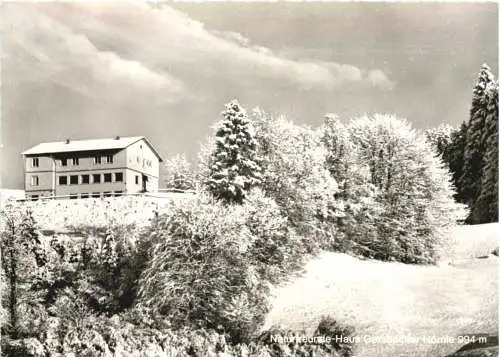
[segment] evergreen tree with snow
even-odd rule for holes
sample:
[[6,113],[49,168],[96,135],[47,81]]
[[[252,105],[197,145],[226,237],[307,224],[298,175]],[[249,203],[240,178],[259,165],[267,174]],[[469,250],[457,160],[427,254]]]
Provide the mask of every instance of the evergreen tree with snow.
[[215,141],[215,147],[210,159],[211,165],[207,185],[208,190],[216,197],[227,202],[242,203],[251,187],[259,185],[261,181],[261,173],[260,160],[257,154],[257,143],[254,137],[254,129],[248,117],[245,109],[241,107],[236,99],[226,104],[226,110],[222,112],[224,119],[219,122],[216,127]]
[[472,103],[470,113],[470,119],[467,130],[466,141],[466,145],[464,155],[464,163],[462,175],[460,183],[464,195],[471,210],[471,214],[467,220],[471,223],[478,223],[478,219],[477,215],[473,213],[475,210],[475,204],[481,192],[481,184],[484,165],[483,157],[486,149],[486,139],[485,135],[486,129],[486,118],[488,114],[488,106],[489,102],[487,92],[489,87],[494,80],[493,74],[485,63],[482,67],[473,91]]
[[476,223],[481,223],[498,222],[498,216],[498,144],[498,81],[492,81],[488,86],[485,92],[486,101],[487,101],[485,122],[484,131],[482,138],[485,144],[485,153],[483,159],[483,167],[481,181],[481,189],[477,200],[472,208],[471,216],[471,220]]

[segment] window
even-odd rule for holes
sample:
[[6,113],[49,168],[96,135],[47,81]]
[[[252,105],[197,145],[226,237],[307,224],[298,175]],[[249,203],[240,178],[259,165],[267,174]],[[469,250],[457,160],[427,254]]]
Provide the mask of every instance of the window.
[[98,192],[93,192],[92,194],[92,198],[99,198],[100,197],[100,193]]
[[67,160],[68,159],[65,158],[61,159],[61,166],[67,166]]
[[107,155],[106,158],[106,162],[109,163],[113,163],[113,155]]
[[124,191],[115,191],[114,194],[116,196],[122,196],[123,192]]
[[139,184],[139,177],[137,174],[135,177],[135,184]]
[[31,195],[31,200],[35,201],[38,200],[39,196],[40,195]]
[[59,176],[59,185],[67,185],[67,176]]
[[74,158],[73,157],[72,162],[74,166],[79,165],[79,158]]
[[37,176],[32,176],[31,179],[31,185],[34,186],[38,186],[39,184],[39,177]]
[[71,175],[70,178],[70,184],[74,185],[77,184],[78,184],[78,175]]
[[112,196],[111,192],[104,192],[103,195],[105,197],[111,197]]
[[32,158],[32,162],[31,163],[32,167],[39,167],[39,158]]
[[87,193],[83,193],[79,196],[83,199],[84,198],[89,198],[89,194]]
[[92,175],[93,177],[93,183],[100,183],[101,181],[101,175],[99,174],[94,174]]
[[82,184],[89,184],[90,182],[90,176],[87,174],[83,175],[81,177]]
[[110,173],[105,173],[104,176],[104,182],[112,182],[112,174]]
[[123,173],[121,172],[116,172],[115,175],[115,181],[118,182],[122,182],[123,180]]
[[94,159],[94,164],[101,164],[101,156],[95,156]]
[[77,199],[78,197],[79,196],[75,193],[71,193],[73,194],[70,194],[70,199]]

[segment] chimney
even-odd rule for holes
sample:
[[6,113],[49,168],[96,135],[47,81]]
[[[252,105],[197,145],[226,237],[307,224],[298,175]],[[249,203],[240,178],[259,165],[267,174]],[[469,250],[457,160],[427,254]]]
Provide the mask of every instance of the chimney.
[[120,136],[115,136],[115,140],[120,140]]
[[66,139],[65,142],[67,144],[71,143],[70,142],[70,139]]

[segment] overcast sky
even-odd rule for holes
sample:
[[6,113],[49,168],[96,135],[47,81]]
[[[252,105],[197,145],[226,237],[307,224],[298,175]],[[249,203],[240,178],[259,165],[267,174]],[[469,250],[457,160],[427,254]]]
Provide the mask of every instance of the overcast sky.
[[455,125],[467,119],[472,87],[481,65],[486,61],[498,75],[498,11],[496,3],[262,3],[171,3],[167,6],[142,3],[3,3],[2,84],[2,187],[23,188],[23,170],[20,152],[44,141],[143,135],[147,136],[163,156],[186,152],[192,158],[229,100],[236,98],[249,110],[258,105],[267,111],[284,114],[296,122],[318,126],[326,113],[337,113],[344,120],[366,113],[383,112],[406,118],[417,128],[436,126],[443,122]]

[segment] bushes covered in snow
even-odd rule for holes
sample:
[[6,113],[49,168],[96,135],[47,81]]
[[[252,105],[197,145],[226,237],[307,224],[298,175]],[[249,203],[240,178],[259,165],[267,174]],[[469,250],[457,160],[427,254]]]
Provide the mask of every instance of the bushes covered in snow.
[[[54,338],[41,341],[35,338],[28,338],[16,340],[2,339],[2,354],[7,357],[21,356],[26,357],[65,357],[69,356],[110,357],[116,356],[125,357],[184,357],[195,356],[260,357],[289,357],[311,355],[322,357],[348,357],[352,355],[352,345],[333,343],[311,343],[300,340],[307,335],[301,331],[292,331],[276,328],[264,332],[248,343],[230,343],[226,336],[211,330],[183,328],[176,330],[166,327],[154,327],[138,324],[126,313],[109,317],[87,316],[80,321],[80,326],[73,325],[63,333],[58,333],[59,325],[62,321],[57,318],[47,334]],[[325,332],[318,327],[313,336],[319,341],[319,336],[333,340],[341,332],[352,331],[337,325],[334,330]],[[275,339],[298,337],[293,342],[280,342]]]
[[303,241],[288,226],[277,205],[258,190],[253,190],[243,205],[228,205],[205,194],[200,194],[197,199],[179,204],[167,215],[159,216],[150,229],[155,242],[149,249],[148,262],[139,282],[139,304],[154,310],[167,317],[176,326],[189,326],[215,329],[230,335],[233,341],[247,341],[259,328],[268,310],[268,299],[271,283],[277,283],[299,268],[306,254],[301,247]]
[[168,215],[160,217],[155,228],[162,231],[162,238],[152,249],[151,260],[147,265],[139,281],[140,293],[139,303],[148,307],[166,316],[177,326],[202,327],[216,329],[221,326],[237,340],[245,338],[258,327],[267,310],[268,283],[258,276],[254,265],[247,253],[254,239],[245,227],[245,216],[244,207],[231,205],[227,206],[207,196],[202,195],[196,200],[180,205]]

